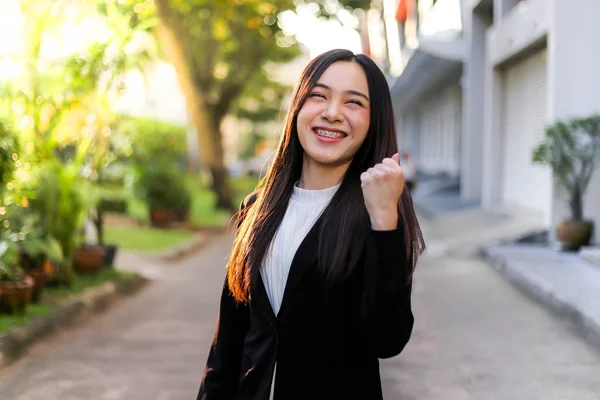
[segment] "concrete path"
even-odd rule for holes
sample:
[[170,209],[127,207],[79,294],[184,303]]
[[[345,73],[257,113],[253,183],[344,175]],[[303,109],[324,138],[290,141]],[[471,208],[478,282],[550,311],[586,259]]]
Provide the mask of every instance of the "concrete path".
[[34,347],[29,355],[16,364],[0,372],[0,400],[186,400],[195,399],[216,320],[217,304],[224,276],[224,260],[230,249],[232,237],[225,235],[212,240],[200,254],[179,264],[165,267],[160,274],[153,265],[153,275],[158,279],[133,298],[126,299],[106,313]]
[[[415,283],[413,301],[416,324],[411,342],[399,357],[381,362],[386,400],[452,400],[456,399],[497,400],[575,400],[600,399],[600,353],[580,340],[567,323],[554,317],[521,295],[481,261],[456,255],[449,256],[438,250],[422,260]],[[213,239],[201,254],[177,265],[167,266],[155,282],[140,294],[81,326],[62,333],[32,349],[29,355],[13,366],[0,372],[0,400],[190,400],[195,398],[215,323],[217,302],[224,273],[224,260],[230,249],[231,237],[224,235]]]

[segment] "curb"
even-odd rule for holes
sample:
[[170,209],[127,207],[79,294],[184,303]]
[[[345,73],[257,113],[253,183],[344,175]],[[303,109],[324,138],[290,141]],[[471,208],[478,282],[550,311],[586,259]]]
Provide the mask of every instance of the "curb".
[[81,293],[73,296],[65,301],[66,302],[51,314],[46,316],[36,318],[27,325],[13,328],[4,334],[0,334],[0,368],[7,366],[21,357],[30,346],[48,336],[57,329],[67,326],[77,318],[101,312],[109,308],[114,300],[120,296],[132,295],[145,286],[148,281],[140,275],[135,274],[133,279],[129,279],[118,282],[107,282],[99,287],[93,287],[85,290]]
[[503,276],[525,295],[548,309],[555,314],[568,320],[575,325],[581,336],[595,346],[600,347],[600,322],[588,315],[566,298],[557,294],[553,288],[532,276],[529,276],[516,268],[512,268],[505,258],[498,254],[488,247],[482,247],[479,252],[481,257],[487,260],[489,265]]
[[154,257],[164,262],[170,262],[179,260],[192,254],[202,249],[207,242],[208,235],[202,233],[198,233],[184,243],[177,246],[164,252],[158,253],[149,253]]

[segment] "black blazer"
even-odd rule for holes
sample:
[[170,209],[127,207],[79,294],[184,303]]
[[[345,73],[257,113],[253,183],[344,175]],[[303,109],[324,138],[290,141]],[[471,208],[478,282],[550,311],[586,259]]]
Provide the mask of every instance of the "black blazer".
[[[357,268],[353,276],[342,284],[326,287],[315,257],[320,219],[304,239],[293,259],[279,315],[275,316],[260,278],[252,290],[250,304],[238,304],[231,295],[226,280],[223,288],[217,325],[197,400],[269,400],[274,367],[277,362],[274,395],[274,400],[383,400],[379,371],[379,358],[395,357],[403,350],[411,335],[414,320],[411,308],[411,288],[407,274],[410,264],[405,250],[403,227],[390,231],[369,231],[362,259],[364,268]],[[256,197],[251,195],[243,202],[242,207],[251,205]]]

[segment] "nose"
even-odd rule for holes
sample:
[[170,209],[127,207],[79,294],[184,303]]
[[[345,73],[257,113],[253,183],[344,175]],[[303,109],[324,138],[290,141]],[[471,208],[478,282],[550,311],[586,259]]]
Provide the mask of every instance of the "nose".
[[322,111],[321,117],[326,120],[330,123],[339,122],[343,122],[343,116],[342,107],[335,101],[329,101]]

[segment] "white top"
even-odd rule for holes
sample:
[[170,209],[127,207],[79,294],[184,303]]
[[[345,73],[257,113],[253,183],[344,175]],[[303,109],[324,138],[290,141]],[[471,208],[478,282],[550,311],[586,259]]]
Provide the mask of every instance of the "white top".
[[294,256],[298,248],[305,237],[333,197],[340,185],[321,190],[306,190],[295,186],[284,217],[273,239],[265,257],[261,270],[261,276],[270,302],[275,315],[277,316],[280,309],[287,280]]
[[[321,190],[307,190],[299,188],[295,185],[283,219],[274,237],[268,250],[260,272],[270,303],[276,317],[280,309],[286,284],[293,258],[301,243],[333,197],[340,185]],[[277,364],[276,363],[271,384],[270,400],[274,399],[274,389]]]

